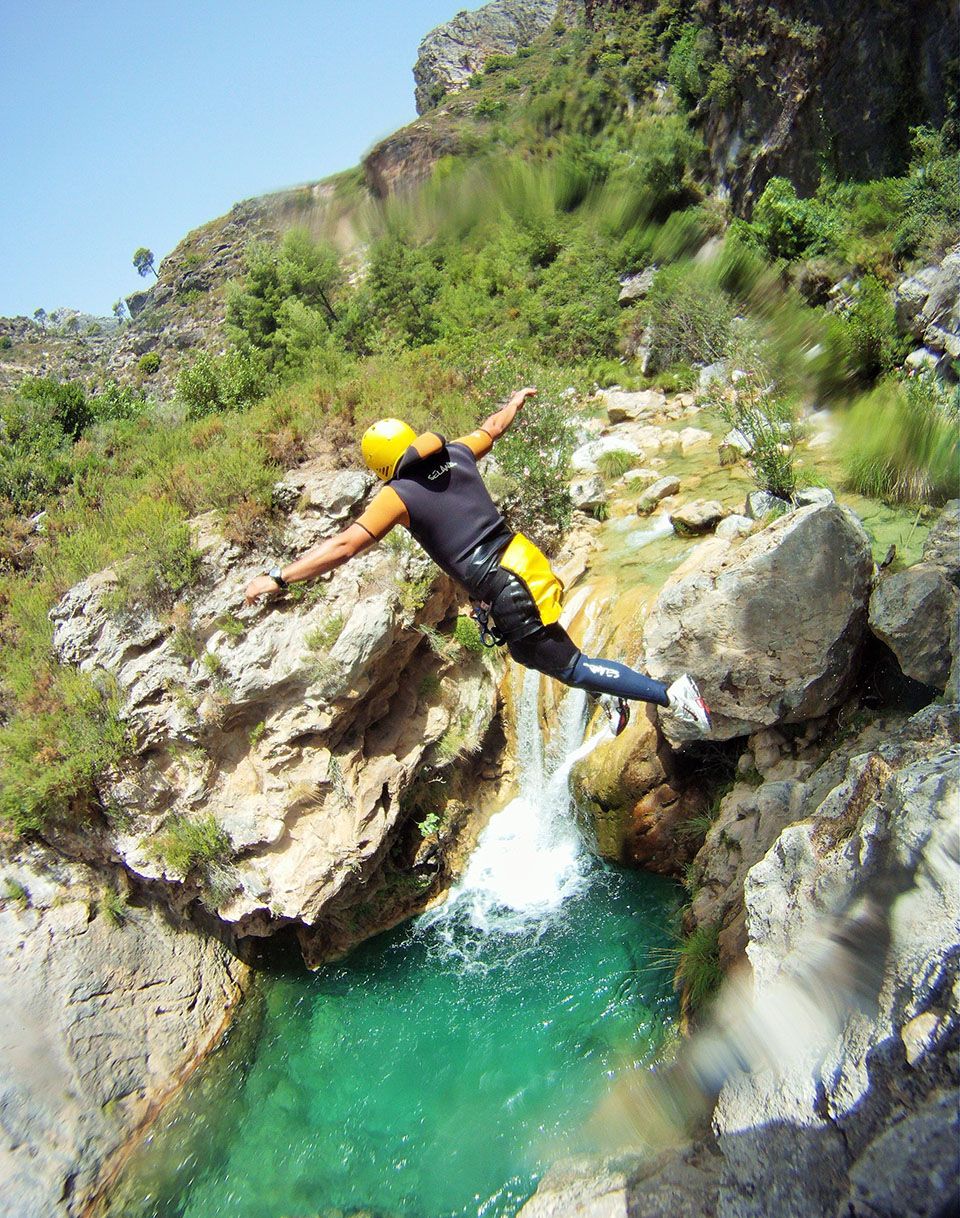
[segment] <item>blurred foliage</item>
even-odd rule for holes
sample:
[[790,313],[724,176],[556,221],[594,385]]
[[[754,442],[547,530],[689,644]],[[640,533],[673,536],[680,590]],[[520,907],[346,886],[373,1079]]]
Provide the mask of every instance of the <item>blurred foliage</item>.
[[891,502],[939,504],[960,495],[960,387],[946,388],[932,374],[916,374],[906,378],[891,378],[860,398],[854,405],[845,421],[844,438],[847,452],[845,468],[848,485],[859,493]]

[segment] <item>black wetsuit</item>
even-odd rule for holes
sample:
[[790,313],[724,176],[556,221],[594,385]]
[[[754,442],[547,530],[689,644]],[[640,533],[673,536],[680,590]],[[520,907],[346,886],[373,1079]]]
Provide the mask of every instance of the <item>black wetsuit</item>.
[[578,688],[667,705],[666,686],[616,661],[585,657],[558,622],[545,627],[532,597],[521,579],[500,567],[499,559],[514,535],[494,504],[477,469],[477,459],[465,443],[451,442],[426,458],[411,447],[400,461],[390,485],[408,510],[410,532],[434,561],[467,590],[473,600],[489,604],[496,626],[516,661]]

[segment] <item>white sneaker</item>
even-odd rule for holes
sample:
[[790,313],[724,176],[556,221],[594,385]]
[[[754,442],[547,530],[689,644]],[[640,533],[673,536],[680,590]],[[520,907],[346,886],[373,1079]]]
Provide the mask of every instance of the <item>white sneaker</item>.
[[684,674],[676,680],[667,690],[669,709],[684,721],[695,724],[704,734],[710,731],[709,709],[696,684],[688,675]]

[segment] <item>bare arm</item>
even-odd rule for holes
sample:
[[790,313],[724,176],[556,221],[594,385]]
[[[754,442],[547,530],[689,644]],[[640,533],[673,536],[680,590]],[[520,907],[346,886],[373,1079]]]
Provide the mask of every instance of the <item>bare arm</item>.
[[[281,576],[287,584],[313,579],[340,566],[373,543],[374,539],[366,529],[357,524],[353,524],[334,537],[321,542],[281,570]],[[247,604],[254,604],[259,597],[277,591],[279,586],[268,575],[261,575],[250,581],[246,589],[245,598]]]
[[481,425],[481,429],[489,434],[492,440],[499,438],[512,424],[517,413],[527,399],[537,393],[536,387],[526,387],[516,392],[505,406],[488,417]]

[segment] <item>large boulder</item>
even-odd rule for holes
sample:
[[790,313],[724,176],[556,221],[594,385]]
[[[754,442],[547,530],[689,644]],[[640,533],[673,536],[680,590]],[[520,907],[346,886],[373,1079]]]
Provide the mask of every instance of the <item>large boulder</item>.
[[960,595],[938,567],[928,563],[920,563],[901,572],[885,576],[877,583],[869,602],[869,625],[872,632],[894,652],[901,670],[906,676],[942,691],[945,687],[952,662]]
[[610,389],[598,395],[606,408],[608,420],[612,424],[631,422],[647,421],[659,416],[666,410],[666,397],[660,390],[628,391]]
[[5,995],[0,1009],[0,1178],[3,1182],[2,1212],[22,1218],[67,1218],[82,1213],[103,1166],[221,1036],[228,1014],[239,998],[247,970],[223,944],[182,923],[176,916],[144,905],[128,904],[87,866],[67,863],[41,847],[28,847],[0,863],[0,957]]
[[[864,632],[872,562],[869,540],[857,517],[834,504],[800,509],[775,521],[736,546],[714,539],[704,544],[703,556],[689,559],[664,587],[648,619],[644,633],[645,667],[656,678],[669,680],[686,671],[696,679],[713,714],[713,738],[727,739],[780,723],[796,723],[822,715],[842,698],[850,682]],[[672,739],[682,740],[687,732],[670,718],[667,731]]]

